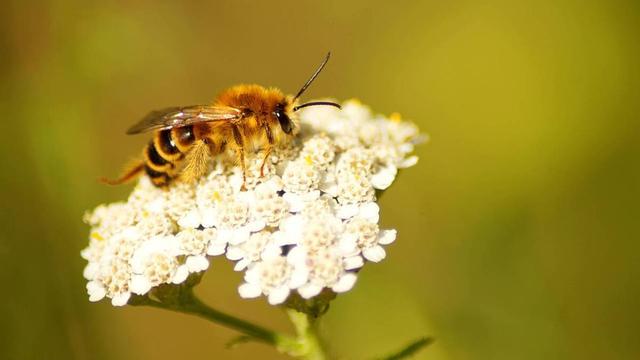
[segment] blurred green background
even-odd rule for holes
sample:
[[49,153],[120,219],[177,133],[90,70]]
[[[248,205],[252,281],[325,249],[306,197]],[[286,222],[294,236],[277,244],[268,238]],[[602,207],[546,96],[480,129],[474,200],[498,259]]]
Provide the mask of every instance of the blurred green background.
[[[248,344],[228,351],[223,345],[236,334],[205,321],[150,308],[113,308],[106,302],[91,305],[86,298],[79,251],[87,242],[88,228],[80,220],[85,209],[125,198],[131,187],[105,187],[95,180],[102,175],[116,175],[127,160],[138,153],[148,138],[124,136],[124,130],[152,108],[209,101],[218,91],[236,83],[254,82],[295,92],[329,49],[334,59],[305,97],[359,98],[379,113],[400,112],[431,136],[432,142],[418,148],[419,165],[403,172],[381,201],[383,225],[399,229],[399,241],[390,247],[387,261],[365,268],[354,291],[336,299],[322,327],[334,353],[342,359],[361,359],[384,354],[423,334],[438,340],[415,358],[441,360],[488,359],[633,359],[640,357],[639,259],[640,141],[639,41],[640,7],[637,1],[387,1],[319,2],[193,1],[189,2],[105,1],[3,1],[0,17],[1,202],[0,231],[0,359],[170,359],[179,356],[203,359],[283,358],[261,344]],[[240,301],[234,291],[241,277],[226,262],[216,262],[198,291],[212,305],[283,330],[289,329],[284,313],[260,300]]]

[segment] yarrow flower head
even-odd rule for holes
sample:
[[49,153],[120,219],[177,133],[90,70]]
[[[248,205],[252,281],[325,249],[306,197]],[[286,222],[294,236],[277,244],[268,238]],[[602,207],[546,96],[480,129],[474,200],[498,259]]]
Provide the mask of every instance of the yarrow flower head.
[[200,273],[210,268],[215,256],[235,262],[235,271],[244,271],[244,281],[238,288],[241,298],[266,296],[270,304],[282,304],[293,291],[308,300],[327,288],[336,293],[348,291],[354,286],[359,270],[369,262],[381,262],[386,256],[385,246],[396,240],[396,230],[379,228],[379,209],[376,199],[376,191],[384,190],[392,184],[399,170],[414,165],[418,158],[410,154],[421,137],[416,126],[394,115],[387,117],[372,114],[370,110],[356,101],[346,101],[341,110],[319,106],[300,110],[301,134],[285,147],[274,149],[262,170],[262,154],[247,154],[247,178],[243,188],[242,170],[236,165],[221,159],[215,159],[208,174],[193,183],[174,183],[167,189],[156,188],[145,176],[141,178],[127,201],[99,206],[84,217],[90,227],[89,244],[80,254],[89,262],[84,271],[90,301],[98,301],[107,296],[116,307],[126,304],[132,294],[144,295],[161,284],[181,284],[193,273]]

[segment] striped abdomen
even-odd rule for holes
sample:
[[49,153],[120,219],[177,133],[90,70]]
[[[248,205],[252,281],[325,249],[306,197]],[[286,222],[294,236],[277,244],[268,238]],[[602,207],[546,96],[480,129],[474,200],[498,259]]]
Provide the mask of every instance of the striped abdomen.
[[180,162],[191,148],[196,139],[195,138],[193,126],[189,125],[155,132],[153,140],[147,146],[144,151],[144,158],[145,162],[144,169],[155,186],[165,186],[169,184],[173,178],[177,177]]

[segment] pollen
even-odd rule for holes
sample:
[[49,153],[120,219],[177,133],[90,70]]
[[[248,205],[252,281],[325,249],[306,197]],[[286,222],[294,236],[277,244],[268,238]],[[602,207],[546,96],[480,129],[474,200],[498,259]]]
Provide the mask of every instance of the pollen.
[[395,123],[402,121],[402,117],[400,113],[396,112],[394,112],[389,115],[389,120],[393,121],[391,122],[397,122]]
[[311,155],[308,155],[304,157],[304,159],[307,165],[313,165],[313,163],[314,163],[312,158]]

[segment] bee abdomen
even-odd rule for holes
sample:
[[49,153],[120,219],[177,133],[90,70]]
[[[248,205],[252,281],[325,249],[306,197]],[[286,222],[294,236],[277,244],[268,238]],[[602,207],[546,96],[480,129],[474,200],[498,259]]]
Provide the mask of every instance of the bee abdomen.
[[171,140],[178,150],[180,152],[184,154],[189,150],[195,141],[195,135],[193,130],[193,126],[189,125],[187,126],[179,127],[171,129],[171,135],[170,133]]
[[162,187],[168,185],[177,175],[175,169],[179,168],[179,163],[189,151],[195,141],[195,136],[193,130],[193,126],[186,126],[158,131],[155,135],[153,140],[148,144],[144,151],[145,165],[145,171],[155,186]]
[[172,137],[172,132],[169,128],[168,130],[162,130],[156,133],[156,135],[154,138],[154,144],[157,151],[163,158],[172,160],[180,158],[182,155],[180,151],[176,145]]
[[172,166],[170,160],[164,159],[161,155],[157,150],[155,145],[153,141],[148,144],[145,150],[145,159],[148,165],[155,170],[163,170]]
[[144,148],[143,155],[145,161],[145,165],[152,170],[163,173],[170,173],[174,167],[174,161],[178,159],[169,158],[165,157],[162,153],[157,150],[157,141],[153,140]]
[[172,178],[168,173],[160,171],[153,170],[149,165],[150,164],[146,164],[144,168],[147,174],[151,180],[154,185],[160,187],[168,185]]
[[144,170],[156,186],[164,186],[171,180],[171,172],[174,167],[172,160],[164,158],[162,153],[157,150],[156,141],[151,141],[146,147],[143,153],[145,163]]

